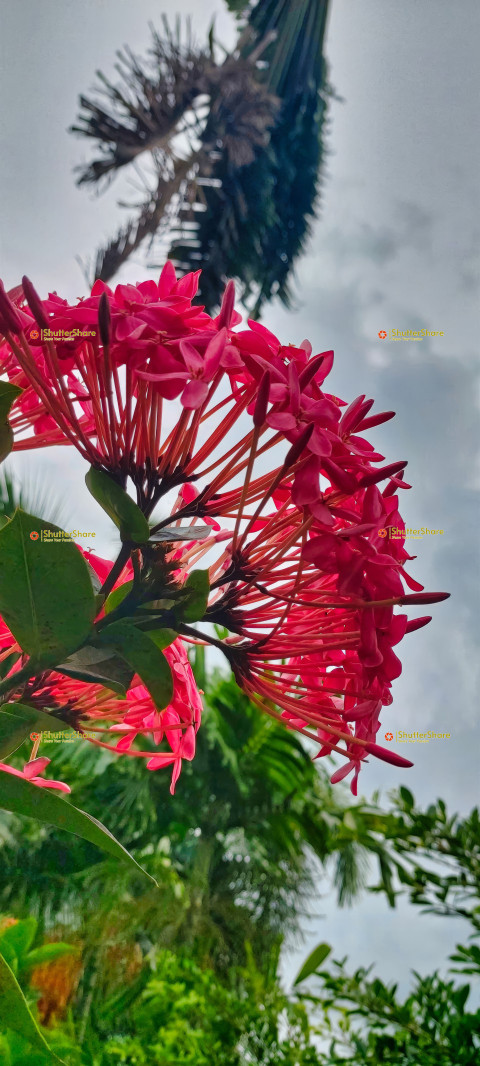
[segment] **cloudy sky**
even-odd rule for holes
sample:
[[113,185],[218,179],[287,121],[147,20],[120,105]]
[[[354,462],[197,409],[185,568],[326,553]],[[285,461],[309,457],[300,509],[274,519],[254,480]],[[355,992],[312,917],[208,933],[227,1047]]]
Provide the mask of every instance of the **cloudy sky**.
[[[478,136],[480,10],[477,0],[403,0],[332,0],[326,47],[331,82],[341,100],[332,101],[321,210],[307,252],[296,273],[296,308],[289,312],[272,303],[262,320],[287,343],[310,337],[315,352],[334,347],[337,356],[330,386],[348,402],[361,392],[376,398],[377,409],[396,409],[397,419],[376,430],[375,442],[388,459],[409,459],[408,478],[414,488],[401,496],[406,526],[442,529],[444,534],[415,542],[410,572],[428,588],[451,590],[451,600],[433,608],[434,622],[402,644],[403,674],[396,684],[394,706],[384,717],[385,728],[450,732],[451,739],[408,748],[416,767],[399,774],[373,761],[363,772],[363,795],[404,781],[425,805],[441,794],[451,808],[465,812],[478,802],[478,650],[479,412],[478,368],[480,219],[478,198],[480,147]],[[85,295],[85,282],[76,257],[86,260],[119,223],[116,187],[97,199],[73,186],[72,168],[86,158],[86,147],[65,132],[76,116],[78,94],[91,88],[96,68],[112,74],[115,49],[126,43],[140,54],[148,46],[150,19],[158,25],[166,0],[25,0],[4,9],[0,60],[2,101],[0,272],[8,289],[27,272],[42,293],[54,289],[69,297]],[[311,924],[307,943],[286,958],[287,976],[317,939],[329,939],[338,956],[348,953],[354,964],[376,962],[383,977],[407,979],[409,967],[425,971],[440,963],[463,930],[405,907],[393,913],[375,897],[368,897],[352,910],[338,914],[330,897],[316,905],[325,917]],[[65,498],[66,526],[97,530],[96,544],[105,554],[112,551],[112,531],[80,484],[84,466],[79,458],[57,448],[46,460],[60,495]],[[233,25],[220,0],[177,0],[176,10],[191,17],[199,39],[215,14],[217,35],[228,44],[233,40]],[[379,340],[378,331],[424,329],[445,334],[413,343]],[[41,459],[28,455],[15,460],[16,469],[35,482]],[[139,263],[129,263],[121,277],[134,281],[145,273]]]

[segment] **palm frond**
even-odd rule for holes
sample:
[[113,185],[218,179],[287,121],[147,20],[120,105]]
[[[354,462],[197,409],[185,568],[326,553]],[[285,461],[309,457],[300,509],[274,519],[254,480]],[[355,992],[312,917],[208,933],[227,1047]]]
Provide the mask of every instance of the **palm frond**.
[[[259,313],[264,302],[276,294],[287,306],[291,298],[289,280],[295,261],[304,248],[318,204],[328,90],[322,49],[329,0],[300,0],[294,6],[284,0],[261,0],[252,8],[244,4],[234,6],[247,20],[234,52],[217,65],[212,28],[208,50],[197,49],[189,35],[183,45],[178,23],[175,35],[164,20],[164,40],[155,33],[148,60],[144,65],[127,50],[119,54],[120,85],[114,85],[101,75],[101,90],[91,99],[82,96],[80,121],[73,130],[100,143],[101,155],[80,172],[79,183],[97,182],[147,151],[159,181],[137,213],[97,255],[94,275],[107,281],[145,241],[153,257],[152,268],[168,254],[182,271],[204,269],[199,299],[211,313],[218,306],[227,276],[238,279],[241,297]],[[183,130],[182,151],[177,134]]]
[[80,96],[80,116],[70,131],[98,142],[101,154],[86,166],[77,167],[78,184],[95,184],[107,176],[113,177],[122,167],[130,163],[143,152],[168,151],[170,142],[180,120],[193,106],[197,98],[208,93],[211,74],[214,65],[208,52],[198,48],[193,42],[189,22],[187,26],[186,43],[182,41],[180,23],[177,21],[176,32],[172,30],[163,15],[164,39],[152,28],[152,44],[145,63],[141,63],[128,47],[117,52],[118,60],[115,67],[120,79],[116,85],[97,71],[99,85],[95,85],[92,97]]
[[18,507],[38,517],[64,528],[67,518],[63,502],[59,500],[50,484],[37,478],[33,479],[27,476],[20,486],[14,474],[7,467],[3,466],[0,470],[0,514],[11,518]]

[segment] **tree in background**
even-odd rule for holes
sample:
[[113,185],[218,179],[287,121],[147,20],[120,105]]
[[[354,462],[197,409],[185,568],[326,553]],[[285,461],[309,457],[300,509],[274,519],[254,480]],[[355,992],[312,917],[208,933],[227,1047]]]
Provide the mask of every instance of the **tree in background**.
[[297,976],[298,986],[315,973],[319,983],[300,997],[309,1012],[313,1028],[322,1039],[322,1048],[328,1042],[328,1054],[318,1056],[322,1066],[376,1066],[381,1063],[397,1066],[476,1066],[480,1060],[480,1011],[478,1007],[478,980],[480,976],[480,950],[476,942],[480,934],[480,821],[477,807],[465,818],[449,814],[443,801],[439,800],[425,811],[420,810],[408,789],[402,788],[393,797],[393,806],[384,816],[383,837],[390,859],[381,884],[373,890],[387,892],[389,899],[406,890],[412,903],[424,907],[428,913],[464,919],[471,931],[468,944],[459,944],[449,960],[455,964],[449,971],[474,978],[475,1004],[469,1004],[471,986],[443,975],[438,970],[426,977],[414,972],[411,991],[404,998],[399,994],[397,984],[388,984],[370,974],[372,968],[360,967],[352,975],[347,972],[344,960],[323,964],[329,953],[328,945],[319,945]]
[[137,59],[128,48],[118,54],[117,70],[121,79],[116,85],[98,73],[99,84],[91,97],[81,97],[81,112],[73,131],[96,142],[100,151],[88,165],[79,168],[79,185],[102,185],[126,166],[136,169],[140,161],[143,201],[136,205],[136,213],[97,254],[93,276],[108,282],[140,246],[147,247],[150,256],[164,259],[165,250],[182,271],[203,267],[199,299],[211,311],[218,306],[227,276],[239,281],[241,295],[257,317],[263,304],[276,295],[288,306],[291,298],[290,281],[293,265],[303,249],[318,205],[320,167],[323,161],[327,87],[323,46],[329,0],[261,0],[253,6],[237,0],[226,0],[239,19],[239,37],[230,55],[214,38],[212,23],[206,48],[195,45],[188,25],[184,43],[179,19],[173,32],[164,17],[162,38],[155,30],[148,60]]

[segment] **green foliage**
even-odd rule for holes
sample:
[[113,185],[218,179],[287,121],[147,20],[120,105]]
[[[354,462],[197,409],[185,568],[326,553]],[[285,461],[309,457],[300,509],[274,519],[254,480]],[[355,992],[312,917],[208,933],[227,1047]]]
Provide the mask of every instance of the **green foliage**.
[[141,679],[148,690],[156,706],[160,710],[169,705],[173,696],[173,682],[170,667],[162,652],[151,638],[126,621],[114,621],[96,638],[115,650]]
[[32,949],[32,945],[38,935],[38,923],[35,918],[29,917],[12,924],[0,925],[0,952],[7,961],[15,975],[24,974],[34,967],[69,954],[77,954],[77,949],[70,944],[58,942],[44,944]]
[[187,622],[194,622],[202,619],[206,613],[209,594],[210,590],[208,570],[195,570],[189,576],[182,589],[184,594],[175,612],[176,616],[182,621]]
[[303,964],[294,981],[294,987],[301,983],[317,971],[323,962],[331,952],[331,947],[325,943],[321,943],[313,950]]
[[22,389],[10,383],[2,380],[0,383],[0,463],[4,460],[12,450],[13,444],[13,433],[8,418],[11,407],[14,401],[21,393]]
[[[320,186],[320,170],[323,159],[327,102],[326,71],[322,51],[328,3],[324,0],[301,0],[293,6],[278,0],[259,0],[247,21],[254,34],[245,44],[241,54],[248,56],[254,46],[272,31],[275,39],[262,54],[263,68],[257,75],[281,102],[267,145],[257,148],[254,161],[240,168],[232,165],[225,152],[213,165],[212,176],[221,188],[207,186],[201,191],[206,210],[197,218],[196,247],[176,236],[170,253],[186,269],[196,269],[194,256],[199,252],[202,265],[200,301],[210,308],[217,306],[223,277],[235,277],[241,281],[243,300],[253,302],[253,316],[258,317],[263,305],[276,295],[288,306],[291,302],[290,279],[294,263],[303,250],[317,211]],[[204,139],[211,133],[207,122]]]
[[133,677],[133,671],[124,660],[115,654],[115,648],[107,646],[99,648],[86,644],[57,667],[57,671],[70,677],[89,683],[100,684],[124,697]]
[[118,858],[125,860],[140,870],[134,859],[106,828],[92,816],[80,810],[64,799],[48,790],[41,789],[24,778],[5,772],[2,776],[2,786],[1,805],[6,811],[36,819],[79,836]]
[[[383,816],[383,832],[388,843],[389,857],[389,874],[395,893],[408,892],[411,902],[424,907],[432,913],[463,918],[471,922],[476,934],[480,934],[480,815],[476,807],[465,819],[456,814],[449,815],[444,802],[439,800],[424,812],[418,808],[412,795],[407,789],[403,788],[393,795],[393,809]],[[384,876],[374,891],[388,891]]]
[[30,1012],[27,1002],[17,981],[11,969],[0,950],[0,1017],[7,1026],[40,1051],[43,1060],[61,1064],[61,1061],[49,1046]]
[[[40,665],[52,665],[81,645],[90,631],[95,612],[94,598],[86,563],[72,541],[60,540],[53,544],[43,543],[39,532],[61,532],[58,528],[18,509],[12,520],[0,530],[0,612],[22,649]],[[38,539],[31,539],[32,532]]]
[[91,467],[85,477],[86,484],[91,494],[113,521],[119,530],[122,541],[137,544],[144,544],[148,541],[150,533],[147,520],[140,509],[120,485],[108,474],[101,470]]
[[322,1016],[316,1030],[322,1038],[331,1040],[328,1056],[321,1056],[319,1061],[325,1065],[372,1066],[383,1063],[393,1066],[477,1066],[480,1058],[480,1010],[467,1012],[466,1005],[470,991],[469,985],[458,986],[452,981],[445,981],[436,973],[424,979],[416,975],[412,992],[403,1001],[398,997],[396,985],[386,985],[379,978],[370,979],[368,970],[360,968],[351,977],[347,974],[342,963],[335,963],[330,972],[322,971],[320,992],[309,999]]

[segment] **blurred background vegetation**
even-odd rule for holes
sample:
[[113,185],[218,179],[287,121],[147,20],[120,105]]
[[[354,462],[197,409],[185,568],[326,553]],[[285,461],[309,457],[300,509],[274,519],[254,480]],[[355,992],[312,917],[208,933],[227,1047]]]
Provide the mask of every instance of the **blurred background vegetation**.
[[[386,811],[376,804],[350,803],[349,793],[329,784],[327,770],[311,762],[298,737],[264,716],[239,692],[232,677],[208,677],[205,720],[195,761],[185,767],[174,797],[169,794],[168,774],[146,772],[142,760],[115,757],[81,742],[44,744],[58,774],[67,776],[78,804],[101,818],[158,882],[158,888],[125,866],[107,859],[85,841],[10,815],[3,814],[0,831],[0,951],[15,973],[51,1047],[66,1063],[93,1066],[112,1064],[264,1064],[396,1063],[417,1066],[472,1066],[480,1061],[479,1012],[466,1007],[470,992],[463,975],[478,979],[480,968],[480,838],[478,811],[465,820],[449,816],[442,802],[421,812],[406,788],[393,796]],[[333,958],[334,946],[322,945],[309,956],[291,991],[283,990],[279,974],[280,955],[318,899],[319,883],[336,891],[339,905],[351,904],[366,889],[385,894],[393,906],[399,893],[408,893],[411,902],[437,914],[455,915],[467,922],[471,940],[459,946],[451,961],[455,976],[414,975],[410,994],[402,1001],[396,989],[371,976],[367,966],[350,974],[347,961]],[[8,1029],[4,1014],[0,1053],[1,1064],[43,1063],[46,1056],[31,1049],[23,1036]]]

